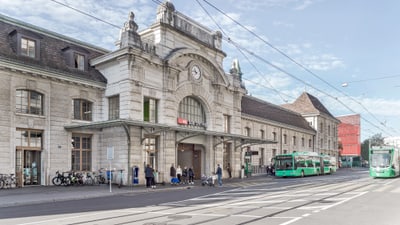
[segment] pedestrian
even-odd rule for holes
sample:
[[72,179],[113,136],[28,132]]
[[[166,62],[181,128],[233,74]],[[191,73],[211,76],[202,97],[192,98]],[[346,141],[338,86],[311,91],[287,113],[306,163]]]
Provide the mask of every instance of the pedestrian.
[[154,177],[154,172],[153,167],[152,169],[148,163],[145,169],[146,186],[148,188],[149,188],[153,186],[152,184]]
[[172,181],[175,177],[176,179],[176,170],[174,166],[174,164],[171,164],[170,170],[171,184],[174,183]]
[[218,183],[221,188],[222,184],[222,170],[220,166],[220,163],[219,165],[218,163],[216,172],[215,174],[217,175]]
[[182,171],[182,179],[184,184],[187,184],[188,182],[188,170],[186,166],[185,166],[183,170]]
[[182,179],[181,181],[182,177],[182,170],[179,164],[178,167],[176,169],[176,173],[179,183],[181,183]]
[[194,172],[192,168],[193,167],[189,167],[188,172],[189,180],[189,184],[194,184]]
[[230,163],[227,164],[227,169],[230,180],[232,177],[232,170],[230,164]]

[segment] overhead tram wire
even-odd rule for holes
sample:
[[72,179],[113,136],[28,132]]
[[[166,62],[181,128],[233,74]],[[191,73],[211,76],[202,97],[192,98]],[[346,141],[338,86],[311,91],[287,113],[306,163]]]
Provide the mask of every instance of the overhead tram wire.
[[[273,90],[284,102],[287,102],[287,99],[283,98],[283,97],[279,90],[278,90],[266,79],[262,75],[261,71],[259,71],[257,67],[253,64],[246,54],[238,48],[236,49],[245,57],[247,61],[259,75],[263,80],[267,82],[270,87],[269,89]],[[203,10],[208,16],[215,24],[218,28],[223,34],[224,36],[228,36],[228,35],[224,30],[216,21],[211,15],[200,2],[201,1],[197,0],[196,1]]]
[[72,7],[68,5],[55,0],[50,0],[52,1],[63,6],[78,12],[92,18],[107,24],[114,27],[118,29],[121,29],[121,27],[104,20],[100,18],[94,16],[90,14],[73,7]]
[[[270,66],[281,72],[306,85],[332,98],[349,110],[354,113],[357,113],[341,101],[336,97],[319,89],[308,83],[298,78],[292,74],[286,71],[272,63],[260,56],[259,56],[253,52],[250,51],[243,47],[242,47],[231,39],[222,28],[213,18],[203,6],[196,0],[210,18],[225,35],[223,38],[225,40],[229,43],[235,46],[242,54],[246,56],[246,59],[250,60],[249,59],[244,53],[243,51],[245,51],[262,61],[266,63]],[[382,129],[374,124],[372,122],[361,116],[360,116],[363,120],[378,129],[384,132],[387,132]],[[251,63],[253,66],[255,65]]]
[[328,82],[326,81],[303,65],[292,58],[284,52],[279,49],[267,41],[265,40],[254,32],[249,29],[240,23],[224,12],[217,7],[212,4],[208,1],[207,0],[203,0],[204,2],[219,12],[244,29],[261,41],[282,55],[298,66],[318,79],[327,85],[345,96],[349,98],[358,104],[380,124],[382,124],[382,122],[374,115],[362,104],[361,103],[337,88],[332,85]]

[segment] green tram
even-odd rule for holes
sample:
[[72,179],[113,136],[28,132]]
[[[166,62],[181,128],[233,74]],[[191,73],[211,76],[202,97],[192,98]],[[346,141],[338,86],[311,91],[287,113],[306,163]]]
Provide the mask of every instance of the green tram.
[[336,170],[336,162],[335,158],[328,155],[320,155],[315,152],[294,152],[292,153],[277,155],[274,157],[275,171],[275,176],[280,177],[302,177],[307,176],[327,174],[333,174]]
[[392,146],[374,146],[369,149],[369,166],[370,164],[369,170],[370,176],[375,178],[377,177],[381,178],[385,178],[396,177],[400,175],[399,149]]

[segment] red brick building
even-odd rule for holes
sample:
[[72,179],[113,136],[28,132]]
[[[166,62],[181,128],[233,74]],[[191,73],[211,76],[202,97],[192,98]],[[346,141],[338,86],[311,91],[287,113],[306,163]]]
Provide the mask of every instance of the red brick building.
[[342,157],[342,165],[350,163],[354,165],[353,161],[358,161],[361,156],[361,152],[360,129],[360,114],[353,114],[355,115],[338,116],[337,119],[342,122],[338,125],[338,136],[339,146],[341,146],[340,153]]

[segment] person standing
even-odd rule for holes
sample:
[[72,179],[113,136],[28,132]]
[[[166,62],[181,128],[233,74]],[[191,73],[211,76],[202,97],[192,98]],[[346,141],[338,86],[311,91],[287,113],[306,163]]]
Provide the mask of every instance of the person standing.
[[188,182],[188,170],[186,166],[184,166],[184,169],[182,171],[182,179],[184,184],[187,184]]
[[221,188],[222,184],[222,170],[220,166],[220,164],[218,164],[217,167],[216,173],[218,181],[218,184]]
[[149,188],[153,186],[152,184],[154,177],[154,172],[153,167],[152,169],[148,163],[145,169],[146,186],[148,188]]
[[170,168],[171,185],[173,182],[172,183],[173,178],[176,178],[176,170],[174,166],[174,164],[172,164]]
[[182,180],[181,181],[182,177],[182,170],[179,164],[178,167],[176,169],[176,174],[179,181],[180,184]]
[[192,168],[193,167],[189,167],[188,172],[189,180],[189,184],[192,184],[193,186],[194,182],[194,172]]
[[227,165],[227,170],[230,180],[232,177],[232,170],[229,162]]

